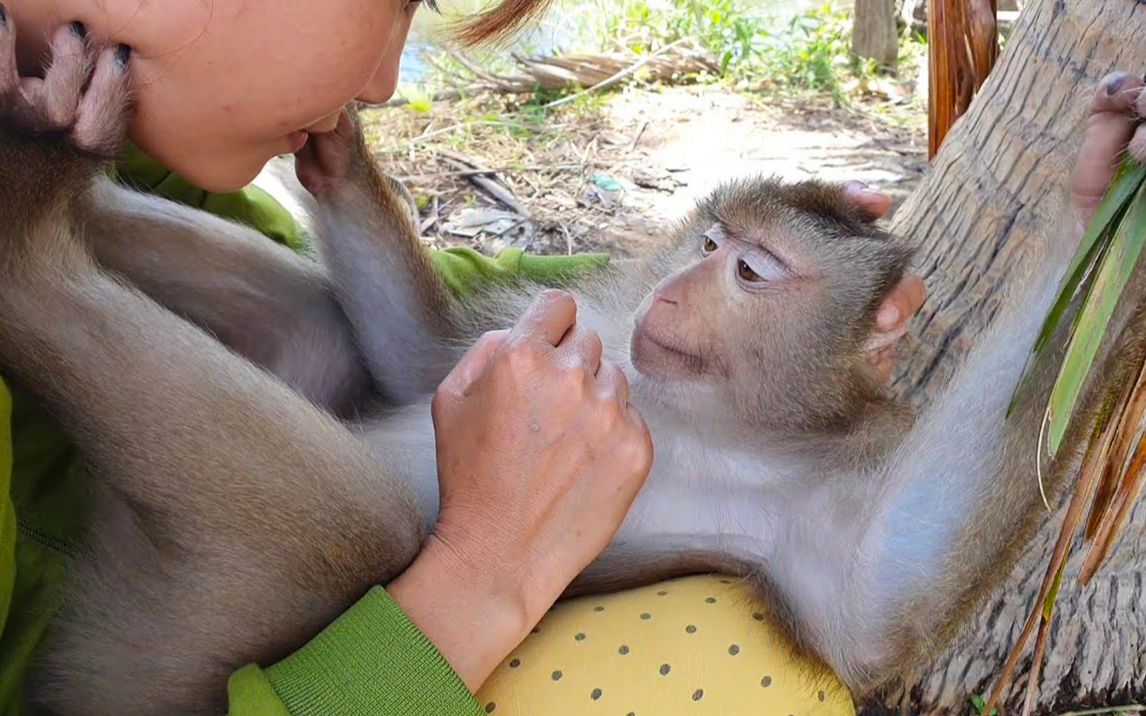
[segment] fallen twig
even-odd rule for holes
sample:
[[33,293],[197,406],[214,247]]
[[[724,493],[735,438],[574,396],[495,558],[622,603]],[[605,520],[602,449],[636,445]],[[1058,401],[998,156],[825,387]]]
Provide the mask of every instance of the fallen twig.
[[438,153],[450,164],[458,167],[463,171],[470,171],[474,173],[464,177],[481,191],[512,210],[524,218],[529,218],[529,212],[523,208],[509,189],[492,177],[496,173],[492,170],[481,166],[475,161],[465,156],[439,149]]

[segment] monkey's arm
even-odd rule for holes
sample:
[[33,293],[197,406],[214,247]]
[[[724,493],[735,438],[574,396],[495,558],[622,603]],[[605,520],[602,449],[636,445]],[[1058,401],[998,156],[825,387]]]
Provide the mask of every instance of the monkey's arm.
[[[883,494],[877,499],[851,572],[841,578],[838,609],[852,621],[839,635],[825,634],[826,652],[836,654],[848,683],[876,686],[888,677],[903,674],[951,638],[960,618],[1007,575],[1018,552],[1044,514],[1036,464],[1036,454],[1046,397],[1056,372],[1047,360],[1036,367],[1033,388],[1014,414],[1006,415],[1032,345],[1075,245],[1074,223],[1047,239],[1044,247],[1035,247],[1005,294],[997,317],[950,381],[926,408],[886,468]],[[1043,485],[1050,500],[1056,499],[1072,459],[1068,456],[1054,464],[1043,458]],[[1061,454],[1069,456],[1079,429],[1077,425]]]
[[299,178],[317,200],[322,254],[340,303],[352,326],[371,374],[381,391],[394,402],[407,403],[434,390],[460,355],[457,338],[479,334],[473,327],[461,329],[457,305],[416,234],[403,203],[388,179],[377,170],[352,120],[345,114],[335,132],[314,137],[298,158]]
[[165,307],[212,333],[224,344],[273,373],[314,402],[339,414],[348,414],[368,388],[369,379],[348,322],[336,300],[326,273],[319,265],[269,241],[251,229],[178,204],[124,189],[105,179],[96,180],[87,203],[88,230],[86,235],[101,266],[123,277]]

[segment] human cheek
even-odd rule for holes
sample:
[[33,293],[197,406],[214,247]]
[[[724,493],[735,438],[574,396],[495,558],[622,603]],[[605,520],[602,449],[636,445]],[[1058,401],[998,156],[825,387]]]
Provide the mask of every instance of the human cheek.
[[398,82],[402,54],[405,47],[412,17],[413,11],[403,14],[397,22],[378,70],[357,96],[359,101],[369,104],[380,104],[390,99],[395,92]]

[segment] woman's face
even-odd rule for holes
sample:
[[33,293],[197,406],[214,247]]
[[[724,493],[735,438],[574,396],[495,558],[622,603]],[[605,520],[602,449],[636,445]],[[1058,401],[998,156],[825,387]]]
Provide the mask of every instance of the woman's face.
[[331,131],[342,108],[348,101],[382,102],[395,91],[400,57],[417,4],[408,0],[108,0],[57,0],[53,4],[34,0],[9,0],[19,24],[44,31],[62,22],[80,19],[99,40],[125,43],[133,47],[133,81],[138,113],[130,132],[134,142],[166,166],[211,191],[234,190],[248,184],[270,158],[298,150],[309,132]]

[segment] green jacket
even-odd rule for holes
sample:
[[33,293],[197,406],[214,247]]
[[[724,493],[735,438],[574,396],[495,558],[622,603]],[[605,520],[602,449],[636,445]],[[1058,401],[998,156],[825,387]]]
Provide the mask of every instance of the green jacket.
[[[302,649],[275,665],[249,665],[235,673],[228,682],[231,716],[388,716],[480,714],[478,704],[438,651],[412,623],[381,587],[375,587]],[[75,450],[52,421],[29,397],[6,387],[0,379],[0,716],[20,715],[21,681],[32,654],[62,598],[70,555],[84,527],[86,477]],[[255,187],[227,195],[207,194],[135,151],[116,166],[117,178],[138,188],[251,225],[272,239],[300,251],[307,242],[290,215],[267,194]],[[452,289],[462,294],[483,283],[523,276],[550,284],[608,260],[606,256],[536,257],[511,249],[492,259],[467,248],[433,252],[432,259]]]

